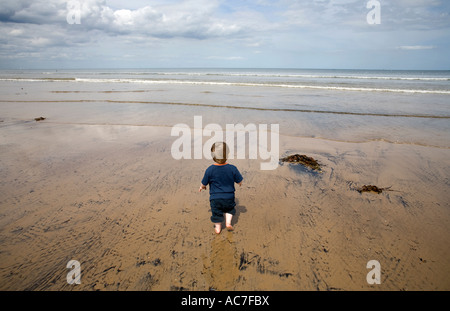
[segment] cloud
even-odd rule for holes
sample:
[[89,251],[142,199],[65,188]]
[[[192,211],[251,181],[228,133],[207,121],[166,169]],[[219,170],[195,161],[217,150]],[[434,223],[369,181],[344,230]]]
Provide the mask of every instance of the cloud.
[[[12,59],[25,60],[31,65],[49,64],[49,60],[65,60],[70,67],[79,60],[85,61],[85,66],[91,64],[108,66],[107,59],[115,60],[111,66],[118,64],[122,66],[148,64],[162,66],[158,61],[162,59],[168,60],[164,65],[189,63],[195,66],[229,64],[234,61],[251,66],[259,64],[263,66],[312,66],[334,60],[340,66],[338,57],[356,59],[347,55],[362,55],[374,50],[373,55],[392,50],[418,50],[438,52],[448,47],[450,20],[450,2],[442,0],[405,0],[381,1],[381,24],[373,27],[366,22],[368,0],[210,0],[126,0],[0,0],[0,67]],[[67,18],[69,13],[78,15],[80,24],[69,24]],[[79,11],[72,12],[72,3],[79,3]]]
[[[134,34],[138,33],[161,38],[182,37],[200,39],[233,35],[241,32],[242,28],[231,20],[219,18],[215,14],[219,1],[193,0],[185,1],[181,3],[161,5],[154,7],[148,5],[135,9],[114,9],[108,6],[107,1],[95,0],[65,1],[49,0],[21,1],[17,3],[13,1],[3,0],[0,6],[0,21],[21,24],[27,24],[46,25],[51,24],[67,28],[67,14],[76,14],[80,22],[78,28],[84,30],[99,30],[111,35],[122,34]],[[71,4],[79,3],[78,7]]]
[[37,24],[50,24],[61,23],[65,18],[67,3],[67,1],[59,1],[51,0],[47,1],[37,0],[36,1],[26,0],[13,1],[9,0],[2,0],[0,7],[0,21],[3,22],[26,23]]
[[[103,62],[109,57],[114,60],[123,59],[120,55],[136,54],[148,60],[154,58],[156,52],[170,54],[175,53],[162,46],[163,40],[169,46],[179,46],[175,41],[191,40],[195,42],[240,37],[249,31],[250,27],[244,27],[227,15],[221,16],[219,10],[220,1],[211,0],[152,1],[150,5],[142,5],[142,1],[134,2],[132,7],[118,7],[124,2],[116,2],[114,7],[104,0],[93,0],[68,1],[60,0],[1,0],[0,5],[0,64],[11,63],[12,59],[25,59],[39,61],[46,63],[59,58],[67,60],[86,60],[99,57]],[[79,24],[70,24],[67,19],[70,13],[69,20],[75,16],[79,19]],[[176,53],[183,52],[183,48],[177,48]]]
[[434,49],[437,47],[433,46],[426,46],[416,45],[414,46],[399,46],[398,49],[405,50],[427,50]]
[[220,60],[231,60],[229,61],[243,60],[244,58],[245,57],[237,56],[210,56],[208,57],[207,58],[207,59],[211,59],[215,60],[213,59]]
[[[367,10],[365,1],[358,0],[270,1],[237,1],[201,0],[134,2],[130,2],[131,7],[117,7],[123,2],[99,0],[3,0],[0,4],[0,22],[18,24],[54,25],[74,34],[76,29],[85,32],[97,30],[109,36],[124,35],[144,35],[150,37],[167,39],[174,38],[200,39],[236,37],[250,37],[255,34],[270,33],[305,30],[335,29],[339,27],[345,27],[355,29],[367,27],[366,18]],[[398,0],[389,2],[383,1],[381,8],[383,29],[409,27],[429,29],[437,26],[449,27],[449,5],[439,0]],[[68,25],[67,18],[72,3],[79,3],[78,15],[81,25]]]

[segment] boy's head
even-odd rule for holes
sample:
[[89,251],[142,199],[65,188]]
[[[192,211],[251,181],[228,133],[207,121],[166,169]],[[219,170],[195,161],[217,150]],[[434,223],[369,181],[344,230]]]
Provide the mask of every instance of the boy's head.
[[223,164],[226,163],[229,151],[228,147],[225,142],[217,142],[212,145],[211,150],[211,154],[214,161],[219,164]]

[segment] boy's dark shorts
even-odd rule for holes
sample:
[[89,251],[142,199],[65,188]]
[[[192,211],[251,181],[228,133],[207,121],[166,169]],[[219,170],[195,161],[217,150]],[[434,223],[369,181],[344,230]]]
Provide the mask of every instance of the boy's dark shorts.
[[212,199],[211,201],[210,199],[211,213],[212,211],[211,221],[214,223],[220,223],[222,222],[224,218],[223,213],[228,213],[234,216],[236,212],[235,207],[236,206],[235,199]]

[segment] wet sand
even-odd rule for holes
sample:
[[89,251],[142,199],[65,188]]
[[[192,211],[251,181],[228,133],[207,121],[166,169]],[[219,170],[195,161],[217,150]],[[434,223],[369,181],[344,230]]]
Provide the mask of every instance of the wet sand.
[[[104,125],[63,122],[50,118],[36,123],[37,107],[27,118],[2,117],[0,124],[0,290],[259,290],[450,290],[450,258],[450,149],[376,141],[356,143],[280,135],[280,156],[297,153],[314,157],[322,166],[322,172],[318,173],[284,163],[274,171],[261,171],[256,160],[231,160],[240,170],[244,178],[243,186],[237,189],[237,213],[233,220],[235,231],[215,235],[211,221],[207,192],[197,193],[204,170],[212,163],[208,160],[173,160],[170,150],[174,137],[170,137],[170,127],[158,126]],[[66,282],[67,264],[72,259],[81,263],[81,285],[71,285]],[[368,285],[366,263],[375,259],[381,264],[381,285]],[[382,193],[360,193],[354,189],[366,184],[392,188]]]

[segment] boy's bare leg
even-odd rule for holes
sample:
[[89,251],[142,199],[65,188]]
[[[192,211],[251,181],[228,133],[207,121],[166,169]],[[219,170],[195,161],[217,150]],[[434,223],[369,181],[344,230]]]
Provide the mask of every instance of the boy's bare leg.
[[214,223],[215,227],[215,233],[218,234],[221,232],[221,223]]
[[226,218],[226,228],[230,231],[234,230],[233,229],[232,224],[231,226],[231,222],[233,215],[228,213],[227,213],[225,214]]

